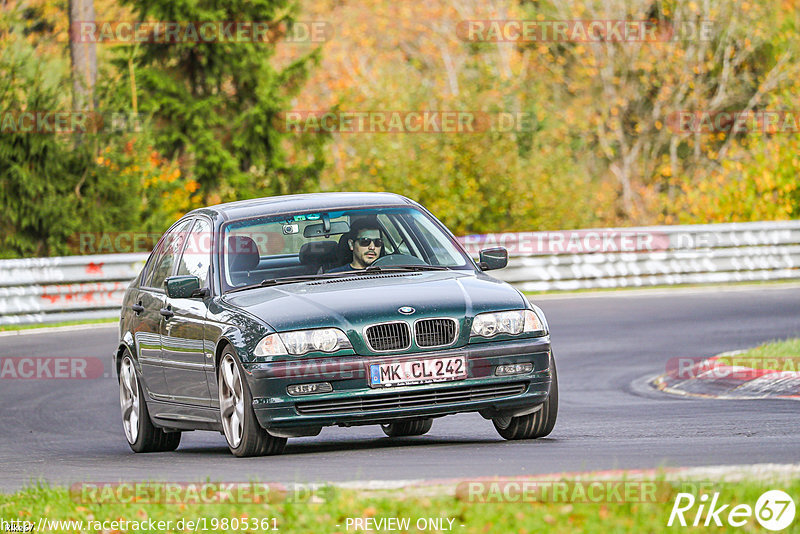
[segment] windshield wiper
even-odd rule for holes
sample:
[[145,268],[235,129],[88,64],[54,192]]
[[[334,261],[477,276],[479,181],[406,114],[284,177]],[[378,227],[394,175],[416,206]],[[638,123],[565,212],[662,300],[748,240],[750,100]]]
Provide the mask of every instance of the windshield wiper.
[[304,275],[300,276],[285,277],[276,279],[266,279],[261,282],[258,286],[263,287],[273,286],[287,283],[291,283],[309,281],[319,279],[318,275]]
[[357,274],[378,272],[383,273],[417,271],[441,271],[450,270],[450,267],[430,265],[424,264],[426,265],[397,265],[384,267],[376,266],[369,266],[364,269],[349,272]]
[[266,279],[258,283],[234,288],[227,291],[229,293],[264,287],[268,287],[277,285],[315,280],[345,276],[350,273],[345,272],[341,273],[325,273],[309,275],[304,275],[285,277],[274,279]]

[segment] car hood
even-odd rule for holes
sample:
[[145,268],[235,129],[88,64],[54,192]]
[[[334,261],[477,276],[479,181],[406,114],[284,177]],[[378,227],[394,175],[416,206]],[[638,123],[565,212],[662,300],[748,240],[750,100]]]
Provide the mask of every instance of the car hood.
[[[428,317],[450,317],[461,319],[486,311],[517,309],[527,307],[523,297],[508,284],[485,275],[459,271],[376,274],[260,288],[230,294],[223,297],[223,302],[256,316],[278,331],[325,327],[337,327],[347,331],[361,331],[365,326],[386,321],[411,320]],[[403,315],[397,309],[410,305],[415,311],[410,315]]]

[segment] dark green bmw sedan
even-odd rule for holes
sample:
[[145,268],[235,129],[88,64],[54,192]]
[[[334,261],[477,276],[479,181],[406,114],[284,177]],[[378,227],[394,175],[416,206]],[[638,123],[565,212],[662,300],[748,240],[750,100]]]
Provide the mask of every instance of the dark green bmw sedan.
[[385,193],[327,193],[255,199],[194,210],[175,223],[162,237],[140,273],[127,289],[121,313],[120,340],[114,358],[120,381],[120,400],[125,436],[135,452],[165,451],[177,448],[184,430],[209,430],[223,433],[234,456],[279,454],[290,437],[316,436],[323,426],[379,425],[389,437],[421,435],[429,431],[435,417],[474,411],[492,422],[503,439],[529,439],[549,435],[555,423],[558,409],[558,385],[547,322],[541,310],[513,287],[485,273],[507,266],[507,250],[500,248],[483,250],[477,264],[443,225],[422,206],[402,196]]

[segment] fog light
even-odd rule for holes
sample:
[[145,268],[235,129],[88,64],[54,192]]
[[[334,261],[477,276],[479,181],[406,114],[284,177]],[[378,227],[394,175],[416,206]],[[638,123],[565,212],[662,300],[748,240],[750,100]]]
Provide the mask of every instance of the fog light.
[[298,395],[304,395],[320,393],[325,393],[333,391],[331,384],[326,382],[321,383],[301,384],[290,385],[286,388],[289,395],[297,396]]
[[505,376],[528,373],[532,371],[533,367],[533,363],[519,363],[515,364],[500,365],[496,367],[495,374],[497,376]]

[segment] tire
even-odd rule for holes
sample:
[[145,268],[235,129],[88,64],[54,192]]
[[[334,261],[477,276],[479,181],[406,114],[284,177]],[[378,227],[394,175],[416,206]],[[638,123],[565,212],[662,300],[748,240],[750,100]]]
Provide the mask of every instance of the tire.
[[427,419],[421,419],[405,420],[381,425],[381,428],[386,435],[390,437],[416,436],[423,435],[431,429],[433,420],[429,418]]
[[541,409],[534,413],[523,416],[510,418],[494,418],[493,423],[499,435],[507,440],[533,439],[544,437],[550,434],[555,426],[558,410],[558,383],[555,362],[551,355],[552,382],[550,392],[547,399],[543,404]]
[[133,451],[138,453],[161,452],[173,451],[178,448],[181,440],[181,432],[166,432],[162,429],[154,426],[150,417],[146,402],[146,398],[133,361],[130,352],[126,349],[124,353],[119,372],[120,392],[120,404],[122,415],[123,426],[128,444]]
[[287,439],[271,436],[258,422],[252,405],[253,401],[251,393],[241,365],[232,348],[229,346],[224,349],[218,368],[217,376],[220,406],[220,416],[224,434],[231,453],[238,457],[248,457],[270,455],[276,455],[282,453],[286,445]]

